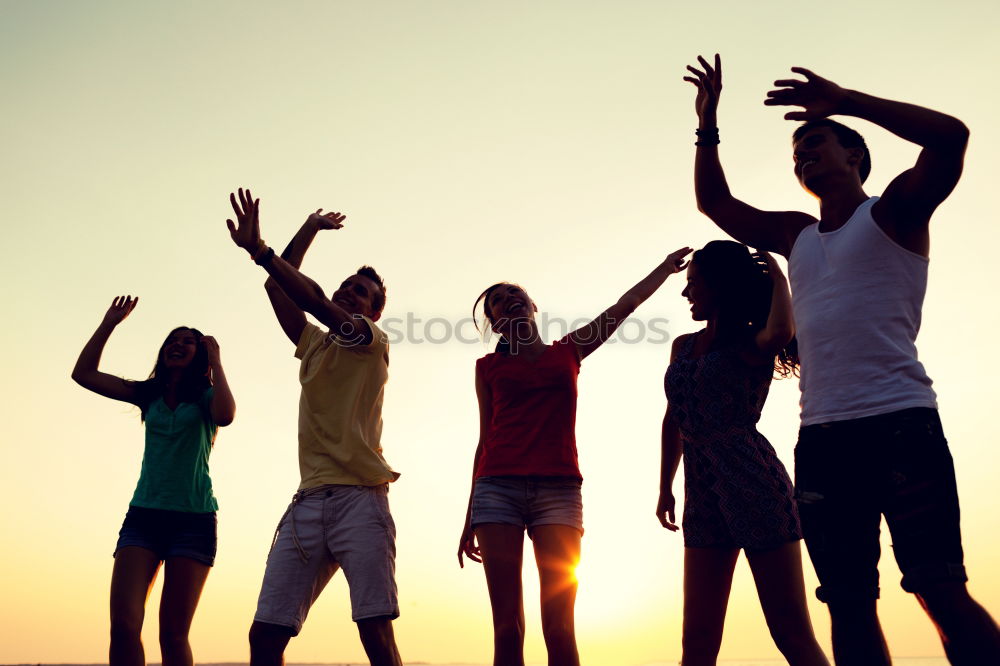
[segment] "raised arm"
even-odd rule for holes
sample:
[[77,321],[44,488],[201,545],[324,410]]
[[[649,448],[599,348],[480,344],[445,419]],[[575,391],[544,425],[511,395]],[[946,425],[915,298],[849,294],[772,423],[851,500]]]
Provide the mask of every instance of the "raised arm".
[[[671,410],[668,405],[663,421],[661,433],[661,460],[660,489],[656,512],[657,517],[662,526],[671,531],[679,530],[675,517],[675,500],[672,490],[672,486],[682,455],[683,449],[678,426],[672,417]],[[671,352],[671,363],[675,357],[680,345],[688,336],[684,335],[675,338]]]
[[920,146],[921,150],[914,166],[896,177],[889,185],[873,211],[878,221],[903,235],[917,228],[926,227],[934,210],[953,190],[961,175],[969,131],[961,121],[951,116],[919,106],[880,98],[842,87],[804,68],[793,66],[792,71],[802,75],[806,80],[786,79],[775,81],[776,89],[769,92],[764,104],[772,106],[801,106],[804,110],[787,112],[784,117],[789,120],[806,121],[837,115],[855,116],[876,124],[904,139]]
[[492,418],[492,402],[491,391],[483,378],[478,365],[476,366],[475,384],[480,417],[480,432],[478,444],[475,452],[473,465],[472,482],[465,520],[458,550],[458,559],[460,566],[464,568],[463,556],[467,557],[472,561],[482,563],[480,549],[476,543],[471,521],[471,511],[475,480],[475,475],[482,454],[484,443]]
[[[314,213],[310,215],[281,254],[281,258],[296,269],[300,268],[306,252],[319,231],[325,229],[340,229],[345,216],[339,213],[323,213],[321,208]],[[306,322],[305,313],[284,292],[275,280],[269,276],[265,283],[265,288],[278,321],[286,335],[295,344],[297,345]]]
[[771,306],[766,324],[758,333],[755,339],[756,346],[762,357],[772,364],[774,358],[791,340],[795,334],[795,330],[790,291],[787,280],[776,260],[769,254],[763,251],[762,256],[767,263],[767,270],[772,282]]
[[138,302],[138,297],[120,296],[114,299],[102,321],[81,352],[71,375],[73,380],[85,388],[108,398],[136,404],[137,397],[134,382],[99,371],[100,358],[108,339],[118,324],[128,316]]
[[299,309],[311,314],[341,337],[357,344],[369,344],[372,340],[373,333],[363,321],[349,313],[328,298],[320,286],[290,263],[279,257],[261,240],[259,228],[259,200],[254,200],[249,190],[239,189],[239,202],[235,193],[229,196],[238,221],[227,220],[227,225],[234,243],[248,252],[255,262],[263,267],[283,291]]
[[636,308],[649,298],[663,283],[671,275],[684,269],[688,265],[684,258],[693,250],[687,246],[672,253],[648,275],[621,296],[619,300],[588,324],[569,334],[578,347],[581,359],[589,355],[604,343]]
[[717,109],[722,87],[722,69],[720,56],[716,53],[713,66],[702,57],[697,57],[702,69],[692,66],[686,67],[691,75],[683,78],[697,87],[696,110],[699,121],[695,165],[695,191],[698,208],[726,233],[742,243],[788,256],[795,239],[801,229],[815,221],[810,215],[792,211],[784,212],[762,211],[735,198],[730,191],[719,157],[719,132],[717,120]]
[[214,390],[209,408],[214,423],[222,428],[232,423],[235,413],[236,405],[221,362],[220,347],[213,336],[202,336],[202,343],[205,347],[207,352],[209,370]]

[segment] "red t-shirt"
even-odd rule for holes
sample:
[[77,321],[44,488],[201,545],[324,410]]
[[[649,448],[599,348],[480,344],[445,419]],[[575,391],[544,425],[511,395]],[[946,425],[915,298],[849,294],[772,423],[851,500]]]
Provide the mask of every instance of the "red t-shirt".
[[560,476],[582,478],[579,470],[575,436],[575,421],[577,398],[577,381],[580,365],[579,351],[575,343],[567,336],[548,346],[539,358],[533,361],[521,357],[492,353],[477,360],[477,370],[490,389],[492,398],[491,410],[492,414],[476,474],[477,478],[485,476]]

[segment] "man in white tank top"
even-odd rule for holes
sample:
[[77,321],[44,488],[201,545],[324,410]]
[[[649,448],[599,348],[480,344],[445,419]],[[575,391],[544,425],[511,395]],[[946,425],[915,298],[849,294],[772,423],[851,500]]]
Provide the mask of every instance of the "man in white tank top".
[[[937,416],[935,395],[915,347],[927,277],[930,217],[959,181],[969,132],[961,121],[938,112],[845,89],[802,68],[791,69],[805,78],[778,80],[764,104],[803,107],[785,115],[785,119],[807,121],[793,135],[794,173],[803,187],[820,201],[819,219],[805,213],[761,211],[732,196],[718,156],[717,105],[722,86],[721,63],[717,54],[712,65],[701,57],[686,79],[697,87],[698,135],[694,181],[699,209],[734,239],[787,257],[801,363],[802,425],[796,450],[796,491],[806,543],[821,585],[816,594],[830,609],[835,660],[839,664],[890,664],[890,658],[876,613],[880,520],[885,515],[905,590],[915,594],[939,631],[952,664],[1000,664],[1000,632],[991,616],[967,593],[959,524],[959,510],[952,460]],[[895,178],[880,197],[869,197],[862,185],[872,165],[867,148],[860,134],[827,118],[832,115],[855,116],[869,121],[922,148],[915,165]]]

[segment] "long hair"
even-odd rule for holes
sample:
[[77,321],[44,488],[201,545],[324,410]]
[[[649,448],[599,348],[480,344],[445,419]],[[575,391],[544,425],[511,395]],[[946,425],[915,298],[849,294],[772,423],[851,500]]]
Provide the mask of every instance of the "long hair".
[[[766,269],[767,263],[759,254],[751,253],[747,246],[733,241],[712,241],[692,255],[691,262],[697,265],[698,273],[712,292],[718,305],[717,336],[720,344],[744,347],[752,344],[757,333],[766,325],[771,306],[773,283]],[[774,368],[777,375],[783,378],[797,373],[797,346],[794,339],[777,354]]]
[[189,331],[194,334],[197,344],[197,350],[190,364],[184,369],[180,382],[177,387],[178,402],[198,403],[204,392],[212,385],[208,374],[208,353],[202,342],[203,333],[193,327],[180,326],[170,331],[161,345],[152,371],[147,379],[135,385],[143,423],[149,407],[165,393],[168,374],[164,358],[164,350],[171,337],[179,331]]
[[[509,282],[500,282],[492,285],[482,292],[476,300],[474,304],[472,312],[474,324],[477,330],[484,339],[488,339],[488,335],[492,330],[492,326],[496,323],[488,303],[488,299],[491,293],[497,288],[510,285],[517,286]],[[502,333],[498,333],[499,339],[495,352],[505,355],[510,354],[510,342]],[[483,325],[481,329],[476,311],[481,301],[483,304]]]

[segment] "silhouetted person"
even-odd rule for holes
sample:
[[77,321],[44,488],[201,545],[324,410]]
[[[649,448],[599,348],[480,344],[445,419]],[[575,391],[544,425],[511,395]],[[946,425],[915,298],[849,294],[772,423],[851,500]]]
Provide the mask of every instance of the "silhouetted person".
[[222,367],[219,346],[214,339],[186,326],[172,330],[159,349],[153,371],[146,381],[133,381],[99,371],[100,358],[111,333],[132,311],[139,299],[123,296],[115,298],[99,326],[82,351],[71,376],[79,385],[103,396],[139,406],[145,429],[145,445],[140,476],[115,547],[110,599],[111,637],[109,656],[110,666],[138,666],[146,663],[141,637],[146,602],[162,562],[165,572],[159,614],[159,639],[163,666],[190,666],[194,663],[188,636],[203,586],[215,559],[217,542],[216,521],[217,501],[213,494],[208,462],[218,428],[233,422],[235,403]]
[[579,666],[575,635],[574,610],[577,586],[574,570],[578,561],[583,530],[581,484],[575,437],[577,378],[582,360],[602,345],[624,320],[670,276],[682,269],[690,247],[671,253],[659,266],[589,324],[548,345],[542,342],[535,318],[536,306],[521,287],[508,283],[493,284],[474,303],[473,316],[481,300],[490,329],[501,337],[496,351],[476,361],[475,383],[480,413],[480,436],[474,459],[472,489],[458,552],[460,566],[465,556],[484,565],[492,609],[494,629],[494,666],[523,666],[524,619],[521,576],[524,532],[532,539],[540,579],[542,627],[550,666]]
[[[388,362],[387,336],[375,325],[385,304],[385,286],[372,267],[361,267],[327,299],[321,287],[297,269],[319,229],[340,229],[345,215],[312,213],[280,257],[259,238],[259,201],[252,198],[248,189],[230,197],[238,222],[227,221],[233,240],[271,275],[264,284],[280,326],[295,347],[295,356],[301,360],[298,446],[301,483],[279,525],[268,559],[254,621],[250,631],[251,663],[255,666],[282,664],[289,639],[298,634],[311,606],[337,569],[342,567],[350,590],[352,616],[371,664],[375,666],[401,666],[391,621],[399,615],[395,577],[395,529],[387,501],[388,483],[399,477],[381,456],[381,412]],[[307,312],[329,328],[329,332],[305,321]]]
[[[890,529],[904,589],[915,594],[940,633],[948,658],[954,664],[1000,663],[1000,634],[993,619],[967,593],[953,464],[937,414],[936,397],[915,348],[927,278],[930,216],[950,193],[961,175],[969,130],[959,120],[935,111],[847,90],[803,68],[791,68],[805,78],[778,80],[764,104],[804,107],[786,114],[785,119],[807,121],[793,132],[794,173],[803,187],[820,201],[820,219],[801,212],[766,212],[732,197],[719,161],[716,112],[721,86],[721,64],[717,55],[713,66],[699,56],[701,68],[687,67],[698,90],[696,105],[699,117],[695,180],[698,208],[738,241],[787,256],[801,367],[801,428],[796,449],[796,491],[806,543],[821,585],[816,594],[830,608],[835,660],[842,665],[888,664],[890,660],[876,613],[880,522],[883,514]],[[869,197],[861,187],[872,165],[864,139],[853,130],[827,117],[844,114],[868,120],[921,147],[916,164],[896,177],[880,197]]]
[[740,550],[746,551],[767,623],[776,645],[792,666],[829,666],[814,636],[806,603],[799,543],[801,531],[790,478],[769,442],[756,428],[775,370],[787,377],[796,367],[794,352],[788,349],[795,332],[787,281],[771,255],[755,256],[744,245],[730,241],[714,241],[692,254],[683,295],[690,301],[693,320],[706,322],[703,330],[675,338],[665,380],[668,408],[663,423],[661,481],[657,515],[663,527],[676,531],[672,482],[683,453],[684,467],[684,605],[682,666],[714,665],[717,660],[734,569]]

